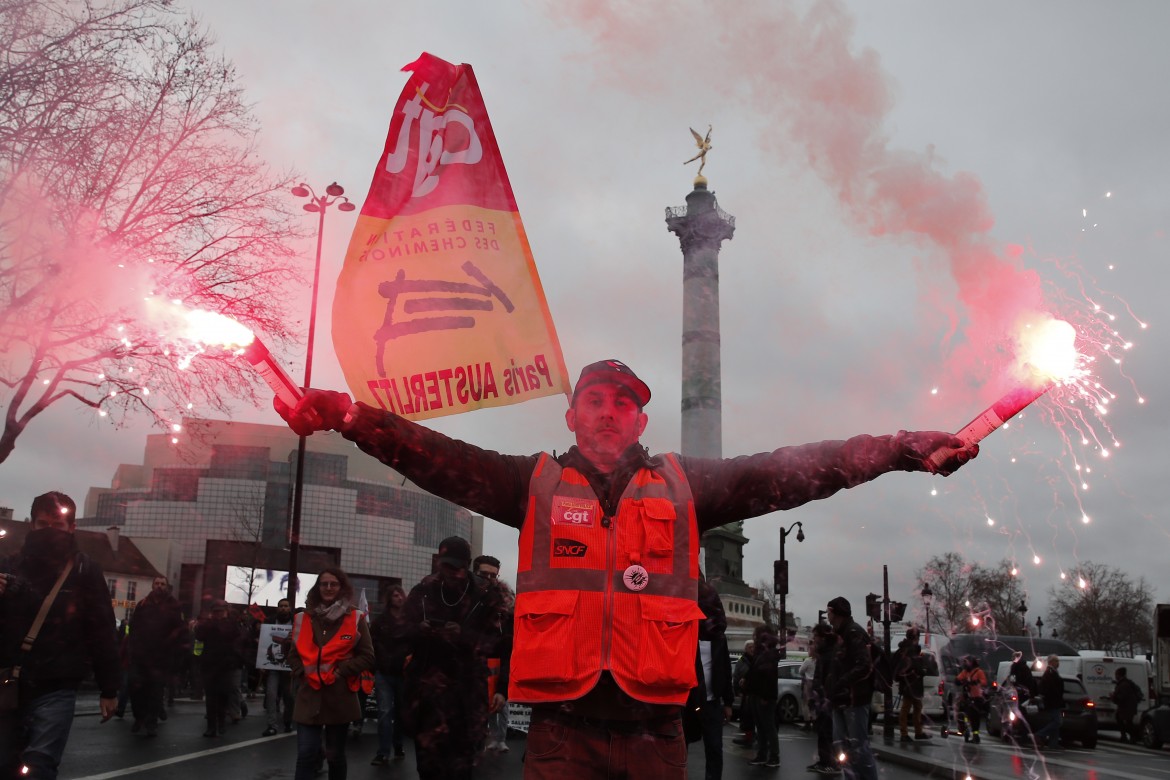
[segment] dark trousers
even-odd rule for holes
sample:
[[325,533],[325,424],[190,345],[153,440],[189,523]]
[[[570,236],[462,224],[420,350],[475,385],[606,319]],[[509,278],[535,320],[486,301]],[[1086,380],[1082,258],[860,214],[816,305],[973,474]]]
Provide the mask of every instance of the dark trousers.
[[833,726],[831,710],[825,708],[816,713],[814,721],[814,728],[816,732],[818,757],[817,762],[823,766],[837,766],[837,761],[833,749]]
[[1133,723],[1136,713],[1136,709],[1123,709],[1119,708],[1116,712],[1115,716],[1121,735],[1121,742],[1130,741],[1137,742],[1139,734]]
[[754,706],[755,708],[754,699],[755,697],[745,693],[741,698],[740,721],[740,730],[747,734],[754,733],[755,727]]
[[984,701],[980,698],[969,697],[964,699],[961,705],[961,712],[966,722],[964,733],[968,736],[979,733],[984,706]]
[[345,780],[347,773],[347,764],[345,752],[348,723],[325,725],[311,725],[298,723],[297,732],[297,754],[294,780],[311,780],[317,775],[317,770],[323,759],[328,763],[328,780]]
[[705,755],[705,780],[721,780],[723,768],[723,752],[722,748],[724,719],[722,703],[718,700],[709,700],[704,703],[701,714],[702,724],[702,732]]
[[205,710],[208,730],[213,730],[222,734],[224,730],[226,712],[232,695],[231,669],[209,669],[203,671],[202,679],[205,696]]
[[629,722],[597,721],[541,711],[537,708],[533,712],[527,743],[524,774],[525,780],[610,780],[614,778],[637,778],[641,780],[685,780],[687,751],[680,717],[666,718],[653,722]]
[[757,745],[757,758],[772,759],[779,759],[779,744],[775,713],[777,704],[776,700],[754,697],[757,703],[755,714]]
[[143,722],[149,732],[157,726],[162,707],[166,676],[166,672],[162,669],[140,664],[133,664],[130,670],[129,697],[134,720]]

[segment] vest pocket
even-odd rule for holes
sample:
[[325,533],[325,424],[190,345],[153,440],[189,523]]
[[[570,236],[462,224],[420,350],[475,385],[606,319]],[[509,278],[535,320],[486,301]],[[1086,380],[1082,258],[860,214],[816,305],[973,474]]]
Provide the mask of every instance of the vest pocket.
[[695,649],[697,645],[698,621],[705,617],[694,602],[683,599],[669,599],[646,597],[640,600],[642,622],[639,650],[640,663],[637,676],[641,682],[648,685],[689,688],[695,684]]
[[676,512],[674,503],[670,499],[646,497],[641,500],[645,519],[644,524],[645,531],[644,554],[648,556],[669,558],[673,556]]
[[514,650],[511,660],[513,678],[527,682],[548,683],[574,681],[578,676],[576,660],[578,653],[574,652],[575,638],[573,628],[579,593],[574,591],[547,591],[524,594],[517,600],[516,609]]

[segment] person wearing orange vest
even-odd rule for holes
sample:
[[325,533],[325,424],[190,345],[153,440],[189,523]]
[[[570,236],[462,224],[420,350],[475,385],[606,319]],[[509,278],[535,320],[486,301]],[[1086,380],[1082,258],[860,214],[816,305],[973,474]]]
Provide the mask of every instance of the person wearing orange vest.
[[[909,432],[803,445],[726,460],[665,454],[652,457],[638,441],[646,426],[650,389],[627,365],[611,358],[583,368],[564,419],[577,444],[562,455],[509,456],[455,440],[340,393],[309,389],[293,408],[276,398],[273,406],[298,435],[333,429],[425,490],[520,531],[510,699],[533,705],[524,774],[530,780],[625,776],[629,769],[641,778],[685,778],[687,757],[679,713],[696,680],[694,661],[702,612],[696,605],[700,535],[706,530],[824,498],[896,470],[949,474],[978,453],[949,432]],[[956,451],[936,469],[927,458],[944,446]]]
[[287,658],[293,679],[300,682],[293,711],[293,720],[298,724],[295,780],[310,780],[315,776],[323,755],[329,766],[329,780],[344,780],[347,770],[345,748],[348,725],[361,716],[357,693],[362,672],[374,668],[375,657],[370,630],[365,617],[355,606],[353,589],[345,572],[337,567],[325,567],[306,597],[306,609],[295,615],[291,635],[292,649]]

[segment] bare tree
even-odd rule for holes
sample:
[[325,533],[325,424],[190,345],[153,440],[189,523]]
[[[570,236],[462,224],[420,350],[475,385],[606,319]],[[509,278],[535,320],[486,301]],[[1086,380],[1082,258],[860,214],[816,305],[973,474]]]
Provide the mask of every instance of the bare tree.
[[273,175],[256,154],[257,127],[231,64],[217,53],[210,35],[191,20],[174,16],[165,0],[9,0],[0,4],[0,398],[5,407],[0,462],[5,461],[29,423],[52,404],[69,398],[121,424],[129,412],[145,412],[161,425],[176,424],[190,403],[228,414],[233,398],[254,399],[254,376],[239,360],[197,358],[197,349],[174,333],[174,302],[230,316],[262,332],[277,346],[294,335],[284,309],[288,282],[303,279],[289,244],[305,232],[283,196],[291,182],[287,175]]
[[940,556],[933,556],[916,575],[919,582],[930,585],[934,597],[928,609],[930,617],[929,622],[934,632],[947,634],[968,632],[970,625],[972,590],[971,581],[972,573],[978,569],[977,565],[966,561],[962,556],[954,552],[948,552]]
[[970,578],[972,601],[982,613],[981,620],[987,624],[987,628],[999,634],[1010,635],[1023,635],[1027,633],[1024,623],[1025,615],[1018,610],[1025,599],[1023,586],[1018,576],[1013,574],[1014,566],[1009,560],[1003,560],[995,568],[973,567]]
[[1061,638],[1081,649],[1099,650],[1132,656],[1149,648],[1152,636],[1153,593],[1144,577],[1134,581],[1120,569],[1086,561],[1081,564],[1058,585],[1049,589],[1054,628],[1059,630]]

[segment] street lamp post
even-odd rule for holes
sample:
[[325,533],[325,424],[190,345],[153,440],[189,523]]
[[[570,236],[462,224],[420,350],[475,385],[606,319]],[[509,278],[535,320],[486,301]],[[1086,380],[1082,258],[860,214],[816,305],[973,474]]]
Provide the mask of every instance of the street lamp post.
[[928,648],[930,645],[930,609],[932,601],[933,592],[928,583],[924,583],[920,595],[924,606],[925,614],[925,634],[926,632],[925,644]]
[[1038,634],[1038,638],[1042,638],[1042,633],[1043,623],[1042,619],[1039,615],[1036,621],[1036,625]]
[[[302,207],[305,211],[319,213],[314,272],[311,293],[311,301],[304,381],[303,388],[311,387],[311,380],[315,335],[315,329],[325,214],[328,207],[336,204],[339,211],[352,211],[356,208],[344,195],[344,188],[334,181],[326,189],[324,195],[319,196],[309,185],[302,183],[292,189],[292,194],[297,197],[310,199]],[[289,535],[289,569],[287,597],[291,606],[295,607],[298,588],[298,563],[303,491],[303,473],[306,449],[306,436],[299,436],[296,467],[294,478],[293,503]]]
[[805,538],[801,521],[796,521],[786,529],[782,525],[780,531],[780,558],[775,563],[774,590],[779,596],[779,622],[782,635],[780,646],[780,659],[785,659],[788,636],[787,632],[786,611],[786,598],[788,591],[788,577],[787,560],[785,554],[785,539],[795,528],[797,532],[796,538],[798,542],[803,542]]
[[1026,636],[1028,634],[1028,630],[1026,621],[1027,607],[1025,602],[1022,598],[1017,610],[1021,616],[1021,633]]

